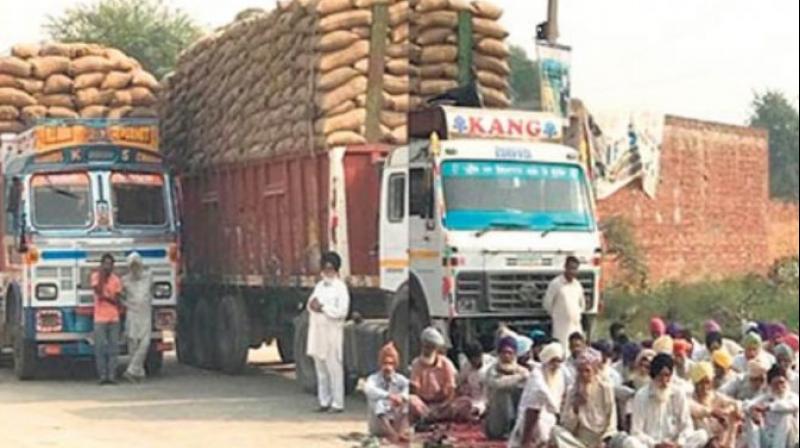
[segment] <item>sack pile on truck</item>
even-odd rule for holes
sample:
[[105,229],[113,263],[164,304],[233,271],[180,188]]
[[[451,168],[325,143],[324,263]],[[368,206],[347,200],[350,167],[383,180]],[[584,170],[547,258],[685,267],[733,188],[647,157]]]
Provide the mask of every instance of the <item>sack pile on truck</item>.
[[214,162],[237,161],[296,151],[324,150],[339,146],[366,143],[367,99],[374,5],[385,4],[388,11],[384,73],[379,88],[382,99],[379,142],[393,144],[406,141],[406,115],[409,110],[409,4],[407,0],[296,0],[280,2],[272,11],[248,10],[239,14],[234,22],[201,39],[181,54],[175,71],[164,79],[161,101],[163,147],[171,160],[184,167],[202,166]]
[[412,0],[412,29],[411,33],[413,77],[412,107],[417,108],[428,99],[459,86],[459,52],[458,33],[459,13],[463,11],[470,12],[472,16],[473,44],[473,70],[486,106],[493,108],[506,108],[510,106],[509,85],[510,66],[508,61],[510,53],[505,41],[509,34],[499,21],[504,11],[487,0]]
[[156,107],[159,84],[155,77],[144,70],[137,61],[118,50],[94,44],[76,43],[51,43],[40,45],[19,44],[12,47],[9,54],[0,56],[0,132],[20,132],[42,118],[152,118],[157,117]]

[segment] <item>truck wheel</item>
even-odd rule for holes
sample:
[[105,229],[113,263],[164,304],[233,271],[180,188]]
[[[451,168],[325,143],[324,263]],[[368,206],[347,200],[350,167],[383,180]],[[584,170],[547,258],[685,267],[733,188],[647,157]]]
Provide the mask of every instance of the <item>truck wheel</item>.
[[179,312],[178,321],[176,331],[175,343],[176,347],[176,355],[179,363],[186,365],[193,366],[197,365],[194,356],[194,348],[192,342],[192,310],[188,307],[180,307]]
[[218,305],[217,350],[219,357],[219,364],[222,371],[228,374],[239,374],[246,366],[249,348],[249,321],[246,305],[241,297],[231,296],[225,296]]
[[295,362],[295,352],[294,329],[287,329],[282,334],[277,337],[277,346],[280,357],[283,363],[290,364]]
[[408,286],[404,285],[394,295],[390,316],[389,331],[389,337],[394,343],[400,354],[400,367],[402,371],[406,371],[412,360],[419,353],[421,344],[420,339],[421,332],[429,325],[429,319],[424,310],[418,310],[412,303]]
[[164,353],[156,350],[155,344],[151,344],[145,362],[144,368],[147,375],[150,377],[160,376],[163,366]]
[[317,383],[316,374],[313,360],[306,355],[309,320],[308,312],[304,312],[294,319],[294,348],[296,376],[298,382],[303,390],[311,394],[316,394]]
[[218,363],[216,339],[216,315],[211,299],[200,299],[193,314],[192,331],[192,337],[193,357],[198,367],[206,369],[214,369],[218,368]]
[[37,370],[37,347],[34,341],[25,340],[20,329],[15,336],[14,341],[14,348],[13,357],[15,374],[18,379],[23,381],[33,379]]

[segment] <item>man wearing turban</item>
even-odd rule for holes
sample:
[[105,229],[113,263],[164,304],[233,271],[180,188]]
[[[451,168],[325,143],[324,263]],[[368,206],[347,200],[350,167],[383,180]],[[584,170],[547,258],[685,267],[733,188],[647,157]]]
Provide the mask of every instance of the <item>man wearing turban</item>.
[[768,370],[775,362],[775,358],[763,349],[763,339],[757,332],[751,331],[744,337],[743,342],[744,352],[734,358],[734,362],[733,369],[739,373],[746,373],[749,361],[758,359]]
[[662,447],[704,448],[710,439],[705,431],[695,429],[690,410],[689,399],[683,390],[674,387],[673,380],[675,365],[671,355],[663,353],[656,356],[652,361],[650,371],[651,383],[637,392],[633,404],[631,435],[636,441],[638,446],[651,448]]
[[689,376],[694,386],[694,392],[691,404],[692,417],[697,428],[706,430],[715,441],[718,448],[735,448],[737,435],[740,427],[741,415],[738,404],[730,398],[716,392],[713,385],[714,373],[714,368],[710,362],[699,362],[692,366]]
[[505,336],[498,341],[497,350],[498,358],[496,362],[487,372],[486,382],[489,396],[484,427],[485,434],[491,440],[506,439],[510,433],[517,417],[517,408],[522,390],[529,375],[529,370],[517,362],[518,352],[517,339],[512,336]]
[[395,371],[399,362],[399,355],[393,344],[389,343],[379,351],[379,364],[380,370],[368,377],[365,386],[365,393],[368,402],[369,416],[368,428],[371,435],[380,438],[386,438],[390,443],[397,444],[408,442],[408,420],[409,380]]
[[781,366],[776,364],[767,373],[768,386],[762,394],[746,405],[746,411],[749,419],[746,434],[748,448],[791,448],[797,446],[799,441],[798,432],[798,416],[800,412],[799,397],[789,389],[787,373]]

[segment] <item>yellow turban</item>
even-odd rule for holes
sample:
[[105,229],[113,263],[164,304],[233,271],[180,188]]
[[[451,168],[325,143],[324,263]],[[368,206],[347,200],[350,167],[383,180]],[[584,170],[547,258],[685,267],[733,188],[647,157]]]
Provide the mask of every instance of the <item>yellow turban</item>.
[[672,356],[674,351],[674,341],[672,337],[666,335],[657,339],[653,344],[653,350],[658,354],[667,354]]
[[697,384],[707,379],[712,381],[714,377],[714,372],[713,367],[710,363],[706,362],[699,362],[693,365],[689,373],[690,379],[692,380],[693,384]]
[[714,364],[724,369],[730,369],[733,365],[733,359],[726,349],[719,349],[712,354],[712,360]]

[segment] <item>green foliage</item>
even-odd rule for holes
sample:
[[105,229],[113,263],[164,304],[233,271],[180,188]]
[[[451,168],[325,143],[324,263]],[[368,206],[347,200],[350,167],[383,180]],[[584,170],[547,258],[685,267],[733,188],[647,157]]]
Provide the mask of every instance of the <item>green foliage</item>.
[[538,74],[538,64],[529,58],[525,50],[521,47],[512,45],[510,48],[510,53],[509,63],[511,70],[510,82],[513,103],[516,108],[527,110],[540,110],[540,82]]
[[749,125],[769,130],[769,147],[770,189],[772,197],[789,201],[798,202],[798,162],[800,135],[800,117],[796,106],[792,105],[783,93],[776,91],[767,91],[763,93],[756,93],[752,105],[753,109]]
[[691,284],[668,283],[644,292],[630,292],[619,289],[606,290],[606,306],[603,319],[606,329],[613,321],[622,321],[628,325],[630,336],[643,339],[647,333],[649,319],[654,316],[660,316],[666,319],[678,321],[689,327],[697,334],[702,334],[702,323],[708,319],[714,319],[721,323],[727,334],[737,337],[742,319],[754,320],[780,321],[795,329],[798,329],[798,296],[796,286],[792,288],[758,276],[749,276],[717,281],[708,281]]
[[600,226],[606,241],[607,249],[607,254],[612,256],[620,270],[620,274],[616,280],[616,287],[625,291],[638,291],[644,289],[647,284],[647,267],[644,254],[636,242],[633,229],[629,222],[620,216],[612,216],[602,222]]
[[140,62],[146,70],[161,78],[174,68],[179,52],[202,35],[202,30],[188,15],[180,10],[167,7],[161,0],[100,0],[89,4],[82,4],[66,10],[61,17],[49,16],[45,27],[51,38],[57,41],[95,43],[119,49]]

